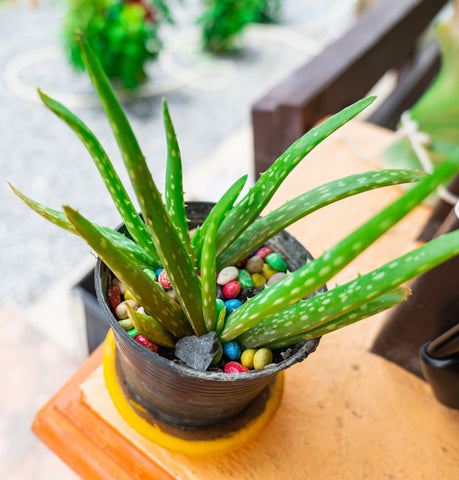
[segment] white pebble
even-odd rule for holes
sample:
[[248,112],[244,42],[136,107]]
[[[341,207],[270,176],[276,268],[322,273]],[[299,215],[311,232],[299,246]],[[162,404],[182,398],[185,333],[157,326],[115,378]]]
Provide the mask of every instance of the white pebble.
[[219,272],[217,279],[217,284],[223,286],[232,281],[237,279],[239,274],[237,267],[233,266],[229,266],[224,268]]

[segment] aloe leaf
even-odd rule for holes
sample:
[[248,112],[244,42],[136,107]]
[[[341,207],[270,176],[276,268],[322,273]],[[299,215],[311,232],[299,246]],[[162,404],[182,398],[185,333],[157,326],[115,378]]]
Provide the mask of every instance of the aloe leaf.
[[181,241],[190,255],[192,254],[191,244],[183,195],[183,188],[182,171],[181,156],[174,128],[171,120],[166,101],[164,99],[163,104],[163,114],[166,133],[167,145],[168,150],[167,155],[166,180],[165,187],[165,199],[166,207],[172,221],[176,228]]
[[92,249],[96,252],[113,273],[126,285],[138,303],[152,316],[160,322],[163,326],[177,337],[189,335],[191,330],[181,309],[168,294],[163,291],[159,284],[154,281],[115,246],[86,219],[76,211],[65,205],[64,210],[67,217]]
[[426,173],[408,170],[390,169],[388,170],[377,170],[349,176],[341,179],[333,181],[311,190],[289,201],[267,215],[258,219],[229,246],[217,260],[217,269],[229,265],[235,265],[253,251],[279,232],[300,219],[321,208],[339,200],[380,187],[418,181],[425,177]]
[[369,97],[359,101],[337,113],[309,131],[289,147],[261,176],[245,197],[235,206],[226,218],[218,233],[216,250],[218,258],[228,247],[253,221],[261,212],[290,172],[311,150],[332,133],[363,110],[374,101],[375,97]]
[[231,185],[213,208],[201,226],[199,232],[196,236],[196,241],[193,242],[195,254],[199,265],[201,261],[201,255],[202,243],[207,234],[207,231],[211,223],[215,220],[217,224],[217,229],[221,225],[243,188],[249,175],[244,175]]
[[[410,295],[411,291],[408,287],[400,286],[352,310],[318,326],[310,329],[305,332],[275,341],[267,344],[259,345],[257,340],[257,345],[251,343],[249,347],[242,341],[238,340],[239,343],[249,348],[255,348],[255,346],[262,346],[272,349],[284,348],[291,345],[304,341],[316,338],[354,323],[384,311],[397,305],[403,301]],[[242,334],[241,338],[249,335],[250,330]]]
[[218,336],[222,331],[224,326],[226,315],[226,307],[223,307],[221,311],[219,312],[216,324],[216,326],[215,330]]
[[145,225],[140,218],[129,197],[106,152],[91,130],[76,116],[60,103],[38,90],[39,95],[46,107],[54,113],[66,123],[75,133],[80,139],[90,154],[118,211],[130,234],[137,244],[151,256],[155,259],[157,256],[156,251],[147,230]]
[[202,253],[200,257],[202,292],[203,315],[208,333],[215,329],[217,320],[216,297],[216,268],[215,241],[218,228],[240,192],[248,177],[244,176],[233,184],[214,207],[207,218],[205,224],[202,229],[203,242]]
[[[93,227],[99,231],[103,235],[109,238],[111,242],[125,254],[129,256],[134,261],[142,268],[149,268],[156,269],[161,267],[157,260],[151,257],[145,252],[134,242],[121,233],[106,227],[103,227],[93,223]],[[10,184],[10,186],[16,194],[26,205],[48,221],[65,230],[76,235],[80,234],[68,220],[64,213],[45,206],[31,199],[22,193]]]
[[459,230],[440,237],[374,270],[332,290],[296,304],[267,319],[241,335],[242,339],[250,344],[258,337],[263,337],[262,344],[276,342],[286,337],[303,333],[332,321],[341,315],[352,311],[393,288],[421,274],[447,260],[459,254]]
[[428,175],[425,179],[377,214],[316,260],[308,263],[279,282],[258,294],[232,313],[227,319],[224,330],[221,335],[221,341],[226,342],[232,340],[250,328],[308,295],[324,284],[351,261],[409,212],[447,178],[456,173],[459,163],[459,157],[440,163],[433,175]]
[[193,266],[192,261],[181,241],[162,201],[161,196],[154,182],[138,143],[122,108],[111,87],[110,83],[94,53],[85,39],[81,35],[78,40],[85,65],[98,94],[115,136],[137,197],[144,219],[151,236],[160,260],[167,272],[180,304],[196,334],[201,335],[206,333],[202,312],[201,291],[200,281]]
[[175,344],[173,337],[157,320],[150,316],[136,311],[127,303],[128,315],[138,332],[143,335],[148,339],[157,344],[169,348],[174,348]]

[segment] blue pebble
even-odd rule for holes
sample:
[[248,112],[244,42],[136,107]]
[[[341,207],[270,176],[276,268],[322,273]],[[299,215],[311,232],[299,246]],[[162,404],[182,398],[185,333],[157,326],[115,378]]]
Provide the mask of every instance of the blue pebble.
[[242,303],[240,300],[236,299],[231,299],[226,301],[225,302],[226,312],[226,316],[230,315],[235,309],[239,308],[242,304]]
[[157,278],[159,278],[160,273],[162,272],[163,268],[160,268],[156,270],[155,273]]
[[234,342],[229,342],[224,345],[223,351],[226,357],[227,357],[231,360],[232,360],[236,361],[240,359],[241,353],[241,348],[238,343]]

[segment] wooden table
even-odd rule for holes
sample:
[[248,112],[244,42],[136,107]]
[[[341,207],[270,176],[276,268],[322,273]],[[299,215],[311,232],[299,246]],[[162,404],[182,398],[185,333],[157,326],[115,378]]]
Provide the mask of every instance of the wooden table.
[[[84,479],[176,479],[184,480],[249,479],[277,480],[283,478],[302,480],[306,478],[323,479],[429,479],[456,480],[459,474],[459,412],[442,406],[434,398],[428,384],[394,364],[370,352],[369,348],[387,314],[382,314],[328,335],[321,342],[317,351],[301,364],[286,371],[284,395],[279,409],[260,437],[227,453],[206,457],[191,457],[167,451],[147,441],[130,428],[119,415],[109,397],[103,381],[101,362],[102,353],[99,348],[82,367],[36,416],[32,430]],[[372,151],[387,140],[389,132],[355,120],[324,142],[298,167],[271,204],[276,205],[311,187],[341,176],[372,168],[376,165],[359,157],[349,145],[349,140],[364,150]],[[312,215],[289,229],[316,257],[400,193],[399,187],[387,187],[340,202]],[[359,272],[363,273],[415,246],[414,238],[431,211],[423,206],[418,208],[338,275],[329,285],[351,279]]]

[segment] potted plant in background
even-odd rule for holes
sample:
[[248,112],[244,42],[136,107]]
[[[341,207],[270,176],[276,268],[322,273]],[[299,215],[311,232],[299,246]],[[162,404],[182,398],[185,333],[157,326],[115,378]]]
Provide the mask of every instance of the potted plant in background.
[[[318,339],[327,333],[396,305],[408,296],[409,290],[403,283],[459,253],[459,232],[450,233],[349,282],[326,291],[326,282],[410,211],[440,184],[455,173],[459,166],[457,151],[440,164],[432,175],[408,170],[379,170],[346,177],[306,192],[263,217],[259,216],[287,175],[315,146],[371,103],[373,98],[364,99],[345,109],[308,132],[290,147],[261,177],[241,200],[237,199],[247,179],[243,176],[230,187],[215,206],[201,205],[187,210],[184,205],[180,153],[168,109],[164,103],[164,116],[168,150],[164,203],[150,173],[136,138],[101,66],[86,40],[79,36],[82,56],[117,140],[141,210],[141,216],[137,213],[102,146],[85,124],[59,103],[40,92],[43,102],[75,131],[90,153],[123,219],[124,227],[119,231],[96,225],[68,206],[61,212],[43,206],[14,189],[24,202],[49,221],[84,238],[101,259],[96,280],[99,299],[106,312],[114,334],[119,378],[142,412],[149,411],[158,420],[183,428],[206,429],[231,421],[272,386],[278,372],[303,359],[317,347]],[[317,259],[313,261],[283,229],[311,212],[340,199],[375,188],[407,182],[417,183],[399,198]],[[247,275],[249,269],[247,258],[260,248],[257,258],[265,277],[277,277],[277,281],[263,287],[251,284],[258,277]],[[226,302],[220,302],[219,284],[229,285],[233,280],[249,289],[244,298],[238,293],[225,294]],[[263,351],[256,369],[251,369],[256,351]],[[229,270],[237,276],[225,281],[218,277]],[[191,235],[187,217],[198,226]],[[232,351],[242,350],[242,360]]]

